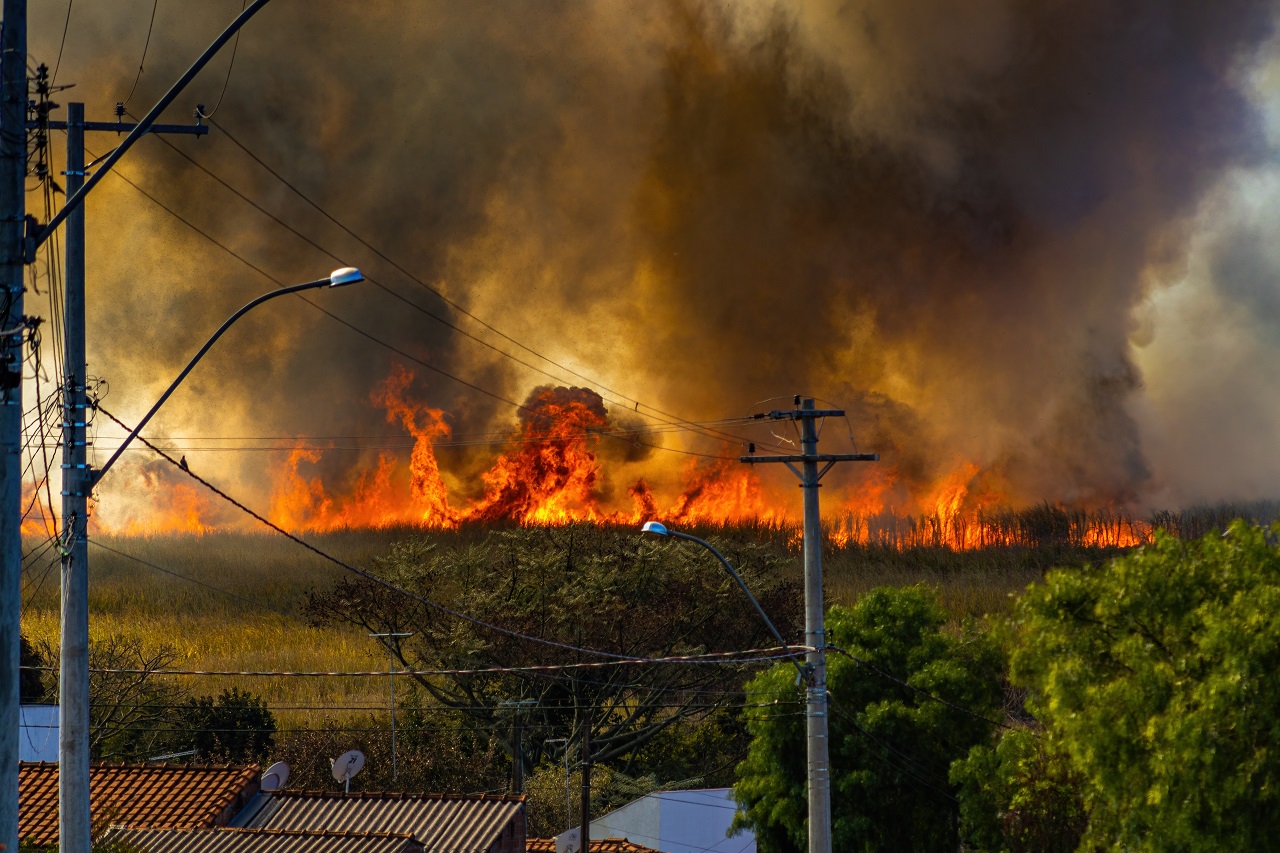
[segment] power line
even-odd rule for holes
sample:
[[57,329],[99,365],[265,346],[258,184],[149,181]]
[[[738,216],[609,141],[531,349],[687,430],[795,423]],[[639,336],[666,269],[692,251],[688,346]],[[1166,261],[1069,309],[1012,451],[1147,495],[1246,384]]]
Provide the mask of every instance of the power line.
[[[314,309],[359,335],[413,363],[423,367],[462,385],[523,412],[536,413],[533,409],[440,368],[401,349],[322,307],[307,297],[297,294],[299,298]],[[166,212],[214,245],[273,283],[283,287],[283,282],[198,227],[117,171],[113,171],[113,175],[126,183]],[[731,460],[736,457],[702,453],[640,442],[632,442],[646,448],[695,457],[723,460]],[[628,440],[613,433],[603,432],[599,434],[620,440]]]
[[[217,102],[212,110],[207,113],[200,109],[200,116],[206,120],[211,119],[218,109],[226,93],[228,87],[238,50],[238,44],[241,33],[237,30],[231,56],[223,86]],[[247,4],[247,0],[242,0],[242,12]]]
[[[428,607],[483,628],[515,638],[574,652],[634,663],[646,663],[654,659],[619,654],[577,646],[537,637],[501,627],[413,593],[338,558],[311,544],[278,526],[204,479],[140,435],[138,439],[171,464],[234,506],[252,517],[260,523],[324,559],[383,588]],[[129,431],[129,427],[100,405],[95,407],[122,428]]]
[[137,74],[134,83],[125,99],[121,103],[122,107],[127,106],[133,95],[139,82],[144,70],[144,65],[147,54],[155,20],[159,0],[154,0],[143,51],[139,62]]
[[67,10],[61,39],[57,59],[51,80],[51,84],[56,82],[58,71],[59,70],[71,17],[74,0],[68,0]]
[[[483,327],[528,353],[593,386],[636,405],[636,412],[642,406],[663,417],[688,424],[692,422],[609,388],[598,381],[544,355],[503,332],[450,299],[442,292],[423,281],[334,216],[258,156],[219,123],[210,122],[251,159],[329,221],[410,280],[434,295],[458,313],[469,318]],[[737,444],[749,443],[743,437],[712,430],[706,434]],[[486,342],[480,342],[528,367],[534,368]]]

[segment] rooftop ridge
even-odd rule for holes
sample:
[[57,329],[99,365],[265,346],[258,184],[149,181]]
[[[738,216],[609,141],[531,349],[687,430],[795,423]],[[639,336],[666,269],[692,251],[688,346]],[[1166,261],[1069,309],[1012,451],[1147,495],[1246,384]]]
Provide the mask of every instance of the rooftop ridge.
[[308,790],[284,790],[269,792],[273,798],[335,799],[340,800],[420,800],[424,799],[484,802],[526,802],[526,795],[506,793],[498,794],[483,793],[477,794],[457,794],[424,792],[420,793],[406,792],[385,792],[369,791],[345,793],[340,791]]
[[256,835],[274,836],[378,838],[390,838],[417,841],[412,834],[404,832],[321,829],[254,828],[250,827],[221,827],[195,828],[180,826],[139,826],[124,824],[113,824],[109,829],[136,832],[175,832],[198,833],[236,833]]
[[[103,768],[133,770],[176,770],[187,771],[198,770],[202,771],[225,770],[230,771],[261,770],[261,765],[256,763],[248,764],[227,763],[223,764],[198,764],[167,762],[125,762],[95,761],[90,763],[90,768]],[[22,761],[20,767],[41,770],[56,770],[59,766],[58,762],[30,762]]]

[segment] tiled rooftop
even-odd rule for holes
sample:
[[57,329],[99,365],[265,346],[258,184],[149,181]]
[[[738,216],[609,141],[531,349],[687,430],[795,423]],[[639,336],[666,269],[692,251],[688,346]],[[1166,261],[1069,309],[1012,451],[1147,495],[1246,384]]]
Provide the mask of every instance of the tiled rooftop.
[[454,853],[485,853],[492,850],[524,849],[524,797],[509,795],[486,795],[466,796],[364,793],[354,794],[281,791],[270,794],[265,803],[243,823],[249,828],[344,830],[348,831],[410,833],[428,851],[450,851]]
[[423,848],[407,833],[360,833],[320,830],[286,830],[223,828],[190,830],[156,829],[130,829],[114,828],[103,840],[142,853],[423,853]]
[[[612,838],[596,839],[592,838],[589,843],[590,853],[661,853],[654,849],[635,844],[623,838]],[[527,853],[556,853],[555,838],[529,838],[527,842]]]
[[[133,827],[200,828],[225,825],[259,788],[259,766],[230,766],[151,764],[116,764],[94,763],[90,771],[91,816],[95,834],[111,825],[125,825]],[[37,847],[52,847],[58,843],[58,764],[43,763],[20,763],[19,774],[19,838]]]

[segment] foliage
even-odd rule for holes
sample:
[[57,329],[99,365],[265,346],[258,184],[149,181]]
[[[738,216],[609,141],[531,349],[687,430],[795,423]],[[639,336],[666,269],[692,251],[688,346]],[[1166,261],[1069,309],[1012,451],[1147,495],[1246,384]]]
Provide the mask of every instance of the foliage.
[[[582,773],[581,768],[573,769],[566,775],[564,765],[548,762],[537,767],[526,779],[528,836],[546,838],[561,834],[567,829],[581,825],[581,795]],[[660,786],[655,776],[634,778],[606,766],[593,764],[591,770],[590,810],[593,817],[599,817],[665,786]]]
[[[841,851],[957,849],[955,792],[948,780],[948,766],[988,737],[1001,700],[998,652],[982,636],[954,635],[943,629],[948,619],[930,589],[917,587],[874,590],[852,608],[832,607],[827,619],[829,642],[848,654],[829,656],[830,740],[832,791],[832,847]],[[752,739],[748,756],[739,766],[734,796],[745,811],[734,823],[754,830],[761,853],[806,850],[807,816],[805,722],[803,696],[795,684],[795,668],[779,664],[749,682],[746,722]]]
[[[156,754],[171,751],[175,729],[173,723],[174,713],[188,697],[183,689],[156,681],[153,676],[156,671],[172,665],[178,658],[176,650],[166,644],[147,649],[138,638],[112,634],[90,642],[88,655],[90,699],[89,749],[92,760],[139,761]],[[60,660],[59,647],[45,640],[39,644],[39,653],[46,660]]]
[[43,671],[36,668],[46,666],[46,659],[28,639],[25,635],[20,635],[20,667],[19,688],[20,704],[40,704],[49,700],[44,685]]
[[983,744],[974,746],[967,757],[952,764],[950,779],[959,789],[961,833],[966,849],[1007,853],[1070,853],[1078,848],[1087,821],[1080,795],[1081,781],[1072,770],[1065,755],[1049,737],[1023,728],[1008,730],[993,747]]
[[204,696],[190,699],[179,714],[183,726],[189,734],[191,747],[196,749],[198,758],[204,760],[223,760],[234,763],[261,762],[269,756],[275,744],[276,722],[264,699],[234,687],[225,690],[217,697]]
[[[439,548],[425,538],[399,544],[378,567],[384,578],[421,596],[485,622],[561,645],[549,645],[502,633],[463,620],[361,579],[344,581],[311,597],[310,613],[317,621],[351,625],[372,633],[414,632],[391,648],[402,666],[415,670],[452,670],[437,676],[414,676],[422,689],[440,704],[463,711],[477,732],[497,734],[510,753],[511,701],[533,699],[537,702],[528,712],[524,754],[527,770],[545,760],[556,761],[564,751],[547,740],[568,737],[571,746],[580,742],[588,708],[594,708],[591,738],[593,758],[631,774],[644,747],[683,719],[705,716],[730,698],[741,682],[741,667],[726,664],[658,665],[618,662],[586,650],[644,658],[748,649],[775,644],[770,634],[728,575],[701,549],[642,539],[635,531],[590,525],[492,530],[484,538]],[[799,595],[795,586],[779,577],[779,559],[758,545],[727,546],[729,556],[784,633],[797,633]]]
[[1084,781],[1084,800],[1090,816],[1084,843],[1091,846],[1183,850],[1260,849],[1272,845],[1280,827],[1280,595],[1280,550],[1272,542],[1280,527],[1268,531],[1236,521],[1226,533],[1184,543],[1160,534],[1154,543],[1105,567],[1054,571],[1024,596],[1015,609],[1012,678],[1032,689],[1027,706],[1043,721]]

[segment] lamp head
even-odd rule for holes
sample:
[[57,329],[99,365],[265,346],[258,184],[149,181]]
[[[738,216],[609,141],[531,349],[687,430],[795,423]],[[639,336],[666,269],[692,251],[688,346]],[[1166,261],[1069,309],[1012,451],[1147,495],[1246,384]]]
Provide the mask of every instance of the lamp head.
[[670,536],[669,531],[666,526],[658,522],[652,521],[647,521],[642,526],[642,533],[651,533],[660,536]]
[[329,287],[338,287],[353,284],[363,281],[364,277],[360,270],[352,267],[345,267],[333,271],[329,277]]

